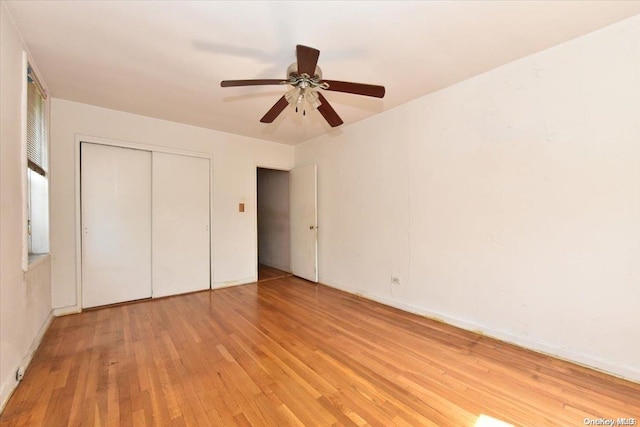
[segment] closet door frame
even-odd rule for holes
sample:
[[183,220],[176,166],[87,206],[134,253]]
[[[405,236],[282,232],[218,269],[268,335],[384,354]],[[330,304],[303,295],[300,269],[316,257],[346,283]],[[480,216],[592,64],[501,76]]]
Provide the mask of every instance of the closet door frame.
[[147,151],[203,158],[209,160],[209,237],[210,277],[211,285],[214,281],[213,260],[213,224],[212,217],[214,156],[209,153],[177,149],[161,146],[110,139],[80,134],[76,134],[74,146],[74,166],[75,187],[74,191],[75,213],[74,217],[75,223],[75,262],[76,300],[74,305],[54,310],[56,316],[73,313],[82,312],[82,250],[81,207],[81,178],[80,174],[81,162],[81,143],[84,142]]

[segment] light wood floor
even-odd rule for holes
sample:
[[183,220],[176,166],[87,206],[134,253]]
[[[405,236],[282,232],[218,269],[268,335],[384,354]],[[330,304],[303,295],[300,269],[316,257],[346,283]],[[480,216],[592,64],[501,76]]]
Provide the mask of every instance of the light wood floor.
[[482,414],[517,425],[536,426],[557,425],[582,426],[584,418],[640,417],[640,384],[635,384],[396,310],[323,286],[315,286],[293,276],[260,283],[101,309],[55,319],[23,380],[12,397],[0,419],[3,426],[24,425],[123,425],[310,426],[351,425],[473,426]]
[[258,282],[270,280],[278,278],[283,278],[291,275],[292,274],[275,268],[259,264],[258,267]]

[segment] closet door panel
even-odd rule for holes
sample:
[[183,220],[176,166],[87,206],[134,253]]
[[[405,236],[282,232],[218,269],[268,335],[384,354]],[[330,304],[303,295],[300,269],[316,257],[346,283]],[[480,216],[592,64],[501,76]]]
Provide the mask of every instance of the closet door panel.
[[151,152],[82,142],[81,149],[82,293],[82,306],[86,308],[151,297]]
[[210,159],[154,152],[153,157],[152,185],[153,189],[152,248],[152,266],[153,296],[157,297],[191,292],[210,288],[210,196]]

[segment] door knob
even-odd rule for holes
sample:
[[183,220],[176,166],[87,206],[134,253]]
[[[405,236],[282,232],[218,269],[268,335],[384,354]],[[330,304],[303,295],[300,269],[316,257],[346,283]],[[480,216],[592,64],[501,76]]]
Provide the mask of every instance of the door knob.
[[311,225],[309,227],[310,230],[317,229],[317,226]]

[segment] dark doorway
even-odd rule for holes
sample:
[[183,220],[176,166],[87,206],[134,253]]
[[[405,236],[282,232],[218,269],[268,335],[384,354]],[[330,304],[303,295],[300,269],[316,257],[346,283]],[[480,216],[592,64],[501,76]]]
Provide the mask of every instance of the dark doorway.
[[257,168],[257,221],[258,251],[258,281],[269,280],[290,275],[290,245],[289,222],[289,172],[264,168]]

